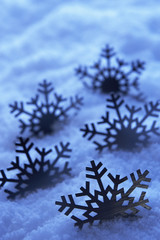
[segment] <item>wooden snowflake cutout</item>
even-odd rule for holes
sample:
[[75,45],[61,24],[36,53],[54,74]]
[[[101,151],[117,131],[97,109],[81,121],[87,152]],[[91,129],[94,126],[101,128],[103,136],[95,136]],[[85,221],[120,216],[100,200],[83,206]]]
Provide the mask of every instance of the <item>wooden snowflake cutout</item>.
[[113,111],[107,111],[105,116],[102,116],[102,120],[97,125],[104,125],[105,129],[102,131],[97,130],[95,125],[93,122],[91,125],[85,124],[85,128],[79,129],[84,132],[83,137],[88,136],[88,140],[90,140],[96,136],[98,136],[103,139],[104,145],[99,141],[92,142],[97,146],[97,150],[101,151],[105,148],[112,150],[117,149],[130,150],[134,150],[139,149],[143,146],[146,146],[149,142],[151,132],[152,133],[159,135],[158,129],[155,119],[150,126],[147,126],[146,121],[149,118],[157,118],[160,111],[160,105],[158,100],[156,103],[150,102],[149,104],[145,104],[144,107],[145,113],[142,118],[138,118],[136,114],[143,109],[133,106],[125,105],[125,108],[128,113],[123,114],[120,109],[124,104],[124,100],[121,99],[119,95],[112,94],[109,99],[107,99],[108,104],[107,107],[109,109],[113,109],[116,114],[116,118],[112,119],[111,118]]
[[47,150],[44,148],[40,150],[40,149],[36,147],[35,150],[38,153],[39,157],[37,157],[33,160],[30,153],[33,147],[34,143],[29,143],[29,139],[24,139],[20,137],[19,142],[15,143],[18,148],[16,151],[17,153],[25,155],[27,161],[22,164],[20,163],[19,156],[16,157],[16,161],[11,163],[11,167],[7,168],[7,171],[15,171],[16,173],[15,177],[11,178],[7,177],[5,172],[1,169],[0,186],[3,187],[7,182],[15,184],[14,188],[16,188],[14,192],[7,189],[3,190],[8,194],[7,199],[13,199],[18,196],[22,197],[26,196],[29,192],[33,192],[38,189],[42,189],[55,186],[55,184],[63,180],[63,175],[70,175],[71,168],[68,167],[68,161],[66,161],[62,170],[56,165],[59,160],[65,158],[69,158],[71,150],[69,147],[69,143],[63,144],[61,141],[60,146],[55,146],[55,150],[56,154],[55,159],[51,161],[45,158],[53,151],[51,149]]
[[76,73],[86,86],[95,90],[99,89],[101,92],[106,93],[110,93],[112,92],[117,93],[126,94],[130,91],[131,87],[134,87],[137,91],[138,89],[138,83],[139,79],[138,77],[144,69],[145,62],[139,61],[139,60],[128,63],[118,58],[114,59],[114,63],[113,61],[113,57],[117,54],[113,51],[115,50],[108,45],[102,50],[101,57],[101,59],[92,66],[90,67],[83,67],[81,66],[76,69]]
[[91,161],[91,167],[87,167],[86,170],[87,171],[86,178],[96,181],[98,189],[97,188],[92,191],[90,182],[86,181],[85,187],[80,187],[80,192],[75,194],[76,198],[82,197],[83,201],[82,204],[77,204],[74,199],[73,195],[68,195],[68,197],[62,196],[60,201],[55,202],[56,205],[60,206],[59,210],[60,212],[65,211],[65,215],[69,215],[73,211],[77,210],[75,215],[70,216],[75,222],[75,226],[82,228],[85,223],[89,223],[91,224],[96,221],[101,222],[105,220],[109,220],[115,217],[124,217],[135,216],[139,212],[138,207],[140,206],[149,210],[151,207],[146,204],[149,201],[145,197],[146,192],[142,191],[138,199],[133,195],[134,190],[138,188],[147,189],[148,187],[146,182],[150,182],[152,179],[145,177],[150,173],[146,170],[142,174],[140,170],[137,170],[137,178],[133,172],[130,175],[132,182],[131,186],[125,192],[124,188],[121,188],[120,185],[129,179],[126,177],[121,178],[119,174],[114,177],[110,172],[107,176],[112,183],[113,187],[109,185],[104,185],[104,181],[103,177],[107,171],[107,168],[99,169],[102,167],[102,163],[100,161],[97,165],[94,161]]
[[[21,135],[26,129],[30,129],[29,130],[32,135],[39,136],[46,134],[49,134],[55,131],[54,125],[58,122],[62,122],[68,116],[68,112],[72,109],[74,109],[78,110],[82,103],[83,98],[76,96],[75,97],[75,98],[70,97],[70,102],[67,106],[63,107],[64,102],[68,99],[66,99],[56,93],[54,93],[54,100],[50,100],[50,96],[54,89],[53,88],[51,83],[44,80],[43,82],[39,84],[39,88],[38,91],[41,95],[38,94],[28,102],[27,101],[27,105],[31,105],[34,109],[31,111],[29,111],[24,108],[24,103],[22,102],[18,103],[16,100],[14,104],[9,105],[11,109],[11,113],[16,113],[14,117],[17,117],[23,114],[23,115],[27,116],[28,120],[28,122],[24,121],[25,120],[19,119],[20,123]],[[40,101],[40,95],[44,97],[44,101]]]

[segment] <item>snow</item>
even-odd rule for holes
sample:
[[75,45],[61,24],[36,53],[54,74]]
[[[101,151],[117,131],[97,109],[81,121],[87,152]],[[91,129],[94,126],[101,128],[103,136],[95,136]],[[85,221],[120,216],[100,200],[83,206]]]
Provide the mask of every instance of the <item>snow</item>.
[[[93,93],[85,89],[74,73],[74,69],[81,64],[88,66],[97,60],[102,48],[108,43],[114,47],[117,55],[129,61],[139,59],[146,62],[146,69],[140,78],[140,87],[146,97],[147,102],[151,100],[155,101],[159,99],[159,65],[160,57],[159,46],[160,6],[158,0],[132,0],[128,1],[82,0],[54,1],[48,0],[44,1],[30,0],[1,0],[0,14],[1,16],[0,29],[0,79],[1,84],[0,91],[0,105],[1,109],[0,122],[0,152],[0,169],[6,169],[16,156],[14,143],[19,133],[18,122],[10,112],[8,105],[16,100],[25,102],[35,95],[38,83],[45,79],[53,82],[56,92],[68,97],[77,94],[84,97],[84,105],[77,115],[70,117],[66,125],[52,136],[46,136],[42,139],[31,138],[39,148],[45,147],[49,149],[61,141],[71,143],[72,151],[70,162],[72,169],[72,178],[68,178],[51,189],[40,190],[25,197],[27,198],[8,201],[2,188],[0,194],[0,240],[33,240],[37,239],[42,240],[99,239],[115,240],[124,239],[159,239],[160,232],[159,228],[160,214],[159,201],[160,197],[159,188],[160,178],[159,171],[160,141],[159,137],[153,137],[151,146],[135,153],[120,151],[110,152],[106,150],[100,154],[94,150],[95,146],[82,137],[82,133],[78,130],[86,123],[95,122],[104,114],[106,107],[106,96],[98,93]],[[147,169],[152,180],[146,195],[149,200],[150,211],[140,208],[139,214],[143,217],[133,221],[126,219],[115,219],[96,226],[86,225],[81,231],[74,226],[74,221],[58,211],[55,201],[60,199],[61,195],[73,194],[79,191],[79,188],[85,184],[85,168],[93,158],[96,162],[101,161],[111,174],[119,174],[123,177],[139,169],[143,171]],[[144,105],[130,97],[126,97],[129,104]],[[49,158],[52,159],[52,152]]]

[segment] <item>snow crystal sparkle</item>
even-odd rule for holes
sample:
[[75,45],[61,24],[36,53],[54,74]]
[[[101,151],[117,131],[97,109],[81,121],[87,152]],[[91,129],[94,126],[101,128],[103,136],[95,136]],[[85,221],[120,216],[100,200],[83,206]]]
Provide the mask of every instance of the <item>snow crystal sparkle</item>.
[[[83,220],[73,214],[71,217],[75,222],[76,220],[75,226],[82,228],[85,223],[92,223],[97,220],[101,222],[104,220],[108,220],[118,216],[127,217],[131,216],[135,216],[139,211],[136,207],[140,206],[149,210],[152,208],[146,204],[149,201],[145,197],[146,192],[142,191],[140,196],[138,200],[135,200],[135,197],[131,196],[131,194],[136,188],[140,188],[147,189],[148,185],[143,182],[150,182],[152,179],[145,177],[150,173],[146,170],[143,174],[139,169],[137,172],[138,177],[136,180],[135,174],[131,172],[130,176],[132,181],[131,187],[126,191],[118,186],[129,179],[126,177],[120,178],[120,174],[115,177],[109,172],[108,177],[113,183],[113,188],[109,185],[105,187],[102,180],[103,174],[104,176],[107,171],[106,167],[101,170],[99,169],[102,167],[102,163],[100,161],[97,165],[94,161],[91,161],[91,167],[87,167],[86,170],[90,173],[86,174],[86,178],[95,180],[98,184],[99,188],[98,190],[94,190],[94,194],[91,193],[90,188],[90,182],[86,181],[86,186],[80,188],[81,192],[74,195],[77,197],[81,197],[85,196],[89,198],[89,200],[85,200],[85,205],[76,204],[72,195],[68,195],[68,201],[65,196],[61,196],[61,201],[56,201],[55,204],[60,206],[59,210],[60,212],[64,211],[67,216],[75,209],[82,210],[83,214],[82,214],[85,218]],[[127,211],[130,210],[130,213]],[[65,212],[66,207],[67,209]]]
[[111,150],[118,149],[129,150],[133,150],[143,147],[141,146],[146,146],[149,142],[150,137],[150,133],[153,133],[159,135],[158,129],[155,119],[149,129],[145,121],[150,117],[154,117],[154,118],[158,117],[158,112],[160,112],[160,104],[158,100],[156,103],[151,102],[147,105],[146,103],[144,106],[145,114],[140,120],[136,115],[137,112],[141,111],[141,109],[134,106],[130,107],[127,103],[125,107],[129,115],[125,114],[123,116],[119,108],[124,104],[124,100],[120,99],[120,96],[118,95],[111,94],[110,98],[106,100],[109,104],[106,106],[110,109],[115,110],[117,117],[111,121],[110,119],[111,115],[111,111],[107,111],[105,116],[102,116],[102,120],[97,124],[103,124],[107,127],[104,132],[97,130],[94,123],[91,123],[91,127],[86,123],[84,128],[79,129],[84,132],[83,137],[85,137],[89,135],[88,140],[90,140],[96,136],[96,135],[104,137],[103,142],[104,140],[105,144],[101,144],[100,142],[96,141],[92,142],[97,146],[96,150],[102,151],[105,147]]
[[[97,62],[92,66],[88,69],[87,67],[81,67],[81,66],[76,69],[76,73],[80,78],[80,79],[84,80],[84,84],[88,87],[94,89],[94,90],[99,89],[104,93],[118,92],[124,94],[128,94],[129,91],[132,86],[136,89],[138,89],[138,83],[139,77],[138,79],[137,75],[141,74],[142,70],[144,70],[144,62],[137,60],[138,61],[133,61],[130,63],[126,63],[125,61],[121,60],[118,57],[116,60],[116,66],[112,65],[112,61],[111,60],[116,54],[113,48],[109,47],[109,45],[107,45],[102,51],[101,57],[102,59]],[[105,60],[104,62],[102,61]]]
[[63,102],[67,100],[67,99],[62,97],[62,95],[57,95],[59,94],[54,93],[54,96],[55,100],[51,102],[49,98],[51,93],[53,93],[53,88],[51,83],[44,80],[43,82],[39,84],[39,87],[38,92],[42,95],[44,96],[44,102],[40,103],[39,102],[39,96],[38,94],[28,102],[27,103],[28,105],[32,105],[33,106],[33,110],[34,111],[30,112],[24,109],[24,105],[23,102],[18,103],[16,100],[14,104],[9,105],[11,109],[11,113],[16,113],[15,117],[17,117],[22,114],[24,114],[28,116],[28,123],[24,122],[21,118],[19,121],[20,121],[21,135],[25,130],[27,127],[32,134],[32,135],[39,136],[44,134],[48,134],[52,133],[55,129],[53,129],[53,126],[56,122],[64,120],[67,116],[68,111],[73,108],[79,110],[79,108],[82,104],[82,97],[75,96],[74,100],[71,96],[70,101],[70,102],[68,106],[64,108],[62,105]]
[[63,170],[59,170],[59,167],[56,166],[56,163],[62,158],[69,158],[71,150],[69,147],[69,143],[64,144],[61,142],[59,147],[55,146],[56,155],[55,159],[51,162],[50,160],[46,160],[47,155],[53,151],[50,149],[46,151],[44,147],[41,151],[37,146],[35,149],[38,154],[39,154],[40,158],[32,159],[30,152],[33,147],[34,143],[28,143],[30,139],[24,139],[20,137],[18,142],[16,144],[17,147],[20,147],[15,151],[20,154],[25,154],[27,159],[27,163],[21,164],[20,163],[18,155],[15,162],[11,162],[11,167],[7,169],[8,171],[19,170],[15,178],[7,178],[6,174],[5,174],[4,170],[1,170],[0,185],[2,188],[7,182],[16,183],[15,187],[16,191],[14,192],[7,189],[3,190],[8,194],[7,199],[13,199],[18,196],[23,197],[30,192],[35,191],[40,188],[42,189],[54,186],[58,182],[62,180],[64,174],[70,175],[71,168],[68,167],[68,162],[65,162]]

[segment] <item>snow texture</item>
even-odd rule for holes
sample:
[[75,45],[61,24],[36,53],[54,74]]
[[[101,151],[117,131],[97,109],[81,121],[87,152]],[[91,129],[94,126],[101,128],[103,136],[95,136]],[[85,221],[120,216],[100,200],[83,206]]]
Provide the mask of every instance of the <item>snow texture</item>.
[[[0,105],[1,109],[0,120],[0,131],[1,135],[0,142],[0,169],[6,170],[10,163],[15,160],[15,143],[19,134],[18,122],[10,112],[9,104],[16,100],[26,102],[35,95],[38,84],[45,79],[53,84],[57,92],[68,97],[78,95],[84,97],[84,105],[77,115],[70,116],[62,127],[52,135],[47,135],[42,138],[31,138],[37,148],[53,149],[58,142],[69,142],[72,150],[69,165],[72,169],[72,178],[66,177],[63,182],[58,183],[55,187],[38,191],[30,194],[25,198],[12,201],[7,199],[4,191],[0,190],[0,240],[36,240],[66,240],[75,239],[79,240],[102,239],[112,240],[145,239],[158,240],[160,235],[160,207],[159,203],[160,195],[159,187],[160,183],[160,137],[153,134],[151,143],[148,147],[134,153],[129,151],[116,151],[112,152],[106,149],[102,153],[98,153],[94,148],[93,144],[83,139],[79,129],[85,124],[92,122],[97,122],[106,110],[106,101],[107,95],[93,92],[85,87],[75,74],[74,69],[81,65],[90,66],[98,57],[102,49],[108,44],[114,47],[119,57],[128,62],[138,59],[146,62],[144,70],[139,79],[140,90],[145,96],[145,103],[151,101],[155,102],[160,99],[159,67],[160,61],[159,41],[160,33],[160,4],[158,0],[126,0],[122,1],[114,0],[110,1],[102,0],[72,0],[64,1],[48,0],[44,1],[30,0],[1,0],[0,45],[0,80],[1,84],[0,91]],[[93,160],[101,163],[114,175],[119,174],[122,178],[140,168],[143,173],[147,168],[151,180],[146,196],[152,209],[148,211],[142,208],[139,215],[143,217],[133,220],[119,218],[104,222],[100,225],[91,226],[86,223],[81,231],[74,227],[73,221],[59,212],[55,203],[62,195],[74,194],[81,187],[85,180],[85,168]],[[140,102],[130,96],[124,96],[127,104],[142,106],[144,102]],[[157,126],[160,126],[160,117],[157,117]],[[35,150],[32,155],[34,160],[37,156]],[[148,124],[152,125],[153,119],[148,119]],[[59,167],[64,168],[63,160]],[[25,162],[25,158],[21,158],[21,163]],[[126,190],[130,185],[126,182]],[[9,171],[8,176],[14,177]],[[26,132],[23,137],[28,137]]]

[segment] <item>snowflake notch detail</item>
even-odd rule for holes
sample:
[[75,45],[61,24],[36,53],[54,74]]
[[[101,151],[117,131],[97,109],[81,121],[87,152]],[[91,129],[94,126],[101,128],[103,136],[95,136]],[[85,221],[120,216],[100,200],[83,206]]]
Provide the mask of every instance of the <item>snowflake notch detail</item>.
[[90,67],[83,67],[81,66],[76,69],[76,73],[86,86],[95,90],[99,89],[101,92],[106,93],[120,93],[125,95],[129,92],[131,87],[134,87],[137,91],[138,89],[138,85],[139,77],[138,77],[144,69],[145,62],[139,61],[139,60],[128,63],[118,58],[114,59],[115,61],[114,66],[113,63],[113,58],[116,54],[113,48],[112,49],[109,45],[105,45],[107,46],[102,50],[101,56],[101,59]]
[[143,146],[148,146],[150,138],[150,134],[153,133],[159,136],[158,128],[156,125],[156,121],[154,120],[149,128],[148,127],[145,121],[150,117],[155,118],[159,117],[160,108],[160,104],[158,100],[156,103],[151,102],[144,105],[144,109],[145,113],[143,117],[140,119],[135,115],[142,110],[140,107],[138,108],[134,106],[125,105],[125,109],[127,110],[127,114],[122,114],[122,110],[121,112],[120,109],[124,104],[124,100],[121,99],[119,95],[111,94],[110,98],[107,100],[108,104],[106,108],[115,110],[116,115],[116,119],[110,119],[112,113],[111,111],[107,111],[105,116],[100,117],[102,120],[98,122],[98,125],[102,125],[106,126],[105,130],[101,131],[97,130],[95,124],[91,122],[91,126],[85,123],[85,128],[81,128],[80,131],[84,132],[83,137],[88,137],[88,140],[92,140],[95,136],[99,136],[99,138],[103,138],[104,145],[99,140],[92,142],[97,146],[96,150],[102,151],[104,148],[108,148],[110,150],[120,149],[132,151],[140,149]]
[[[21,135],[26,129],[27,127],[32,134],[33,135],[38,136],[52,133],[55,129],[53,128],[55,123],[60,121],[60,122],[67,118],[67,114],[69,110],[74,109],[79,110],[82,103],[83,98],[76,95],[75,98],[70,97],[70,102],[68,106],[64,107],[63,106],[64,102],[68,99],[62,97],[62,95],[58,95],[57,93],[54,93],[54,101],[50,101],[50,94],[53,93],[54,89],[51,82],[47,82],[45,79],[43,82],[39,84],[38,92],[41,94],[38,94],[28,102],[25,104],[30,105],[34,108],[33,109],[32,112],[25,110],[23,102],[18,103],[16,100],[14,103],[9,105],[11,109],[11,113],[15,113],[15,117],[19,117],[22,113],[23,114],[28,117],[28,122],[27,124],[24,120],[20,119],[20,123]],[[39,95],[44,96],[44,102],[40,102],[39,97],[41,96]]]
[[59,182],[63,180],[63,175],[70,175],[71,168],[68,167],[68,161],[66,161],[62,170],[56,165],[59,160],[65,158],[70,158],[70,152],[72,151],[69,147],[69,142],[64,145],[61,141],[59,146],[55,146],[56,155],[53,161],[46,159],[46,155],[47,156],[53,151],[51,149],[47,150],[44,148],[40,149],[36,147],[35,150],[38,154],[40,156],[33,160],[30,153],[34,145],[33,143],[29,143],[29,138],[25,139],[20,137],[18,142],[15,145],[19,148],[15,151],[20,154],[24,154],[27,160],[28,161],[21,164],[20,161],[19,156],[16,157],[16,161],[11,163],[11,167],[7,168],[7,171],[17,171],[15,178],[8,178],[3,170],[0,171],[1,175],[0,180],[0,187],[3,187],[7,182],[15,184],[15,191],[14,192],[7,189],[3,190],[8,194],[7,199],[15,199],[17,196],[22,197],[26,196],[29,192],[33,192],[39,189],[43,189],[55,186]]
[[120,175],[116,175],[115,178],[110,172],[107,176],[113,184],[113,188],[109,185],[106,187],[102,178],[106,174],[107,170],[105,167],[101,171],[102,164],[100,161],[97,165],[94,161],[91,161],[91,167],[86,167],[87,172],[86,177],[91,180],[96,180],[98,188],[91,192],[91,182],[86,181],[85,186],[80,188],[80,192],[75,194],[77,198],[81,197],[84,198],[83,204],[76,204],[73,195],[68,195],[67,199],[65,196],[61,196],[61,201],[56,201],[55,204],[61,207],[59,209],[60,212],[64,211],[67,216],[76,209],[78,210],[77,212],[78,218],[75,214],[70,217],[76,222],[75,226],[82,228],[85,223],[89,223],[91,224],[96,221],[99,221],[100,223],[105,220],[109,220],[115,217],[126,217],[135,216],[139,211],[136,207],[140,206],[149,210],[152,208],[146,204],[149,200],[145,198],[146,192],[142,191],[140,195],[139,199],[135,198],[132,194],[136,188],[148,189],[147,181],[148,183],[152,180],[146,177],[149,173],[147,169],[143,174],[139,169],[137,172],[138,177],[137,178],[133,172],[130,175],[132,181],[132,185],[125,192],[124,188],[120,188],[120,185],[129,179],[126,177],[120,178]]

